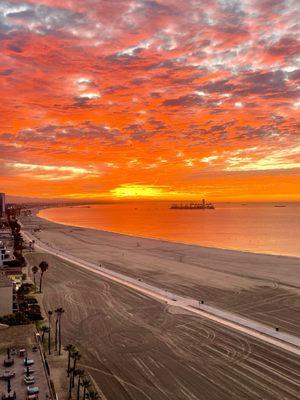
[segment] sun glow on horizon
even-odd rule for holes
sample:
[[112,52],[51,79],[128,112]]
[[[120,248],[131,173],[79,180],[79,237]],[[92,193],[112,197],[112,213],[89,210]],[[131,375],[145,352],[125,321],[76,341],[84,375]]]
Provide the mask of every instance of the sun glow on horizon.
[[195,193],[188,193],[176,191],[172,191],[168,186],[148,185],[136,183],[132,184],[124,184],[111,190],[113,198],[124,198],[129,199],[144,198],[144,199],[148,198],[157,199],[161,198],[165,199],[184,198],[195,197]]

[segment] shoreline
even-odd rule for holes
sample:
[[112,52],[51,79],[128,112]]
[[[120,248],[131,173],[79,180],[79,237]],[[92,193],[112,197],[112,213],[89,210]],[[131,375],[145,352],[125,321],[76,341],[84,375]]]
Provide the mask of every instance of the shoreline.
[[[238,252],[248,254],[261,255],[277,257],[291,258],[295,258],[300,260],[300,254],[299,256],[288,254],[265,252],[254,251],[245,249],[211,246],[207,246],[195,243],[180,241],[176,240],[170,240],[153,236],[145,236],[123,232],[119,232],[90,227],[83,225],[78,225],[62,223],[40,215],[40,212],[45,210],[62,208],[64,207],[45,207],[47,208],[40,209],[36,211],[35,216],[40,219],[51,223],[60,225],[65,227],[69,227],[86,229],[91,230],[105,234],[106,233],[111,234],[140,239],[153,240],[160,242],[173,243],[188,246],[196,246],[200,248],[207,249]],[[82,205],[78,206],[73,206],[71,208],[82,207]]]
[[[21,219],[24,231],[29,233],[57,253],[68,254],[71,258],[83,260],[88,264],[97,265],[115,273],[119,273],[179,296],[206,301],[206,305],[220,309],[274,326],[279,326],[281,330],[300,337],[299,325],[300,321],[300,262],[299,258],[205,247],[190,245],[150,238],[142,238],[88,228],[77,227],[52,222],[37,216],[37,208],[36,213]],[[42,229],[36,232],[36,228]]]

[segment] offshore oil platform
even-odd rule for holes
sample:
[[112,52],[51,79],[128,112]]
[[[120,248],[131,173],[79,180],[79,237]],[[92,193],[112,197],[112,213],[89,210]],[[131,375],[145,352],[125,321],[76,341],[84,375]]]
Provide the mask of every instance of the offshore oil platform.
[[211,209],[215,209],[214,205],[212,203],[208,203],[204,200],[203,198],[201,202],[192,202],[188,203],[172,204],[170,208],[171,209],[190,210],[195,210],[202,209],[200,210]]

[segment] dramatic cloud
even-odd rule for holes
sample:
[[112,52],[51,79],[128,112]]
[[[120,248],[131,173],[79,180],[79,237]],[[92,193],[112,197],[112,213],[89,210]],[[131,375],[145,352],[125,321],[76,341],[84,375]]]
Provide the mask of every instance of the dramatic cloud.
[[79,177],[83,178],[92,177],[96,177],[100,174],[92,169],[81,168],[68,166],[39,165],[33,164],[29,164],[16,162],[7,165],[16,170],[16,174],[27,177],[34,177],[35,179],[39,179],[53,181],[59,181],[69,179],[73,179]]
[[210,0],[203,2],[195,0],[71,0],[64,2],[56,0],[5,0],[0,3],[0,48],[1,54],[0,77],[1,102],[0,151],[0,189],[17,195],[77,197],[196,197],[205,194],[213,199],[266,198],[300,199],[299,171],[300,135],[299,124],[300,82],[298,2],[294,0]]

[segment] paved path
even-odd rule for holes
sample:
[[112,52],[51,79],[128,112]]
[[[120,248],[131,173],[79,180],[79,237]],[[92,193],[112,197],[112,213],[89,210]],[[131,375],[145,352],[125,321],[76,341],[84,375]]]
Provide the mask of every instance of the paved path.
[[226,326],[237,331],[251,336],[255,338],[297,355],[300,355],[300,339],[292,335],[282,332],[278,332],[273,328],[255,321],[247,319],[232,313],[202,304],[197,300],[180,296],[165,290],[161,289],[125,275],[77,258],[65,253],[46,244],[37,239],[30,233],[26,231],[21,231],[27,240],[35,240],[35,248],[45,251],[73,264],[107,278],[156,299],[181,308],[205,318]]

